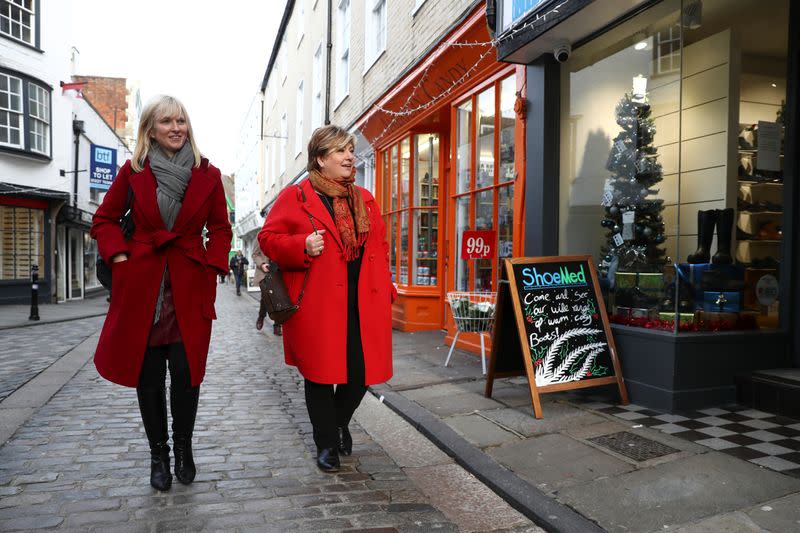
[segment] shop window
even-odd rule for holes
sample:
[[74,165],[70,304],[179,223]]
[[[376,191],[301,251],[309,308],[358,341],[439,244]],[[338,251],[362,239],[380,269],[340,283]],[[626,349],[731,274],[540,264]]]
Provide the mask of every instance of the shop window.
[[0,205],[0,280],[25,280],[30,279],[32,266],[37,264],[41,276],[45,270],[44,255],[44,211],[40,209],[34,209],[23,207]]
[[[495,291],[502,259],[512,256],[513,251],[513,213],[515,141],[515,76],[510,76],[493,84],[455,106],[454,133],[455,185],[453,198],[455,213],[454,263],[454,286],[456,290]],[[465,230],[489,230],[495,232],[496,240],[497,260],[489,259],[461,260],[461,236]]]
[[393,281],[404,286],[438,286],[439,272],[438,250],[439,246],[439,135],[434,133],[424,133],[406,137],[389,149],[382,152],[384,184],[384,205],[389,206],[385,214],[390,248],[390,267]]
[[83,247],[84,253],[84,259],[83,263],[84,273],[84,286],[86,290],[100,287],[100,284],[96,276],[96,262],[98,253],[96,240],[92,239],[88,233],[84,233],[84,243]]
[[782,228],[787,221],[783,208],[783,114],[785,110],[789,6],[788,0],[772,2],[768,9],[750,9],[721,0],[686,1],[672,0],[660,3],[575,50],[562,69],[559,254],[594,254],[612,322],[671,331],[704,331],[770,329],[779,327]]

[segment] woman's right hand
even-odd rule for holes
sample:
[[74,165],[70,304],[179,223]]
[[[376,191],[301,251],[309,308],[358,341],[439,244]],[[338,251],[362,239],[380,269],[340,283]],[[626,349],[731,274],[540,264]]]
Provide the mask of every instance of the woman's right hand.
[[112,263],[116,263],[126,261],[128,260],[128,255],[125,253],[119,253],[112,257]]
[[323,251],[324,247],[324,243],[322,235],[327,231],[323,229],[310,234],[306,237],[305,244],[305,249],[307,254],[312,257],[320,255]]

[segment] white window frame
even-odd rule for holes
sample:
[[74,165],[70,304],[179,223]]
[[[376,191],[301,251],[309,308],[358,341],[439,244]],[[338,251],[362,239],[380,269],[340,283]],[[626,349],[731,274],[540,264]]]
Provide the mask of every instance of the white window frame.
[[295,16],[297,17],[296,23],[297,37],[297,47],[299,48],[304,36],[305,10],[304,0],[297,0],[298,9]]
[[265,189],[266,189],[272,186],[274,179],[274,169],[272,163],[273,150],[271,150],[271,142],[267,142],[263,144],[265,149],[264,163],[265,161],[264,181]]
[[[15,40],[28,44],[32,46],[36,46],[36,0],[4,0],[0,7],[0,34]],[[29,39],[24,38],[24,33],[27,31]]]
[[311,129],[312,131],[321,126],[323,122],[322,96],[323,86],[323,80],[322,76],[323,70],[323,42],[320,40],[313,59],[312,76],[312,100]]
[[365,0],[365,36],[364,49],[365,53],[364,74],[368,71],[386,49],[387,31],[387,22],[388,0]]
[[337,10],[337,45],[336,86],[337,104],[344,100],[349,94],[350,60],[351,14],[351,0],[339,0]]
[[[0,129],[6,132],[5,136],[7,140],[0,139],[0,146],[6,146],[23,149],[25,145],[24,113],[23,108],[23,80],[19,78],[0,72],[0,78],[4,79],[4,84],[5,88],[0,87],[0,116],[5,115],[9,118],[0,118]],[[20,142],[16,144],[10,141],[12,131],[16,131]],[[18,92],[13,90],[12,85],[17,85]],[[16,99],[16,106],[11,102]],[[16,118],[16,125],[14,125],[14,118]]]
[[296,115],[295,128],[295,159],[303,152],[304,130],[304,85],[304,81],[301,79],[298,85],[295,111]]
[[285,173],[286,169],[287,132],[287,114],[284,110],[280,123],[280,137],[279,172],[281,176]]
[[45,155],[49,155],[50,143],[50,94],[46,89],[32,82],[28,82],[29,113],[30,127],[30,150]]
[[416,14],[421,7],[425,4],[426,0],[415,0],[415,4],[413,8],[412,9],[412,16]]

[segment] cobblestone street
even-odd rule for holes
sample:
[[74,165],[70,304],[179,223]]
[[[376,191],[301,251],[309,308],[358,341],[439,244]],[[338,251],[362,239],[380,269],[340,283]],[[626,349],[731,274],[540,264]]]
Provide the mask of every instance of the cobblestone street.
[[[202,387],[194,445],[198,474],[193,485],[184,486],[176,482],[169,493],[158,494],[149,485],[149,455],[133,389],[116,386],[100,378],[90,362],[23,425],[0,450],[0,531],[57,528],[66,530],[161,531],[173,530],[276,531],[370,530],[381,531],[459,531],[459,527],[434,506],[378,444],[354,422],[354,455],[343,459],[343,471],[334,475],[320,473],[313,462],[313,444],[304,404],[302,382],[295,370],[284,366],[280,341],[267,326],[261,334],[254,329],[256,303],[246,295],[236,298],[229,285],[219,285],[217,309],[220,320],[215,324],[206,379]],[[95,332],[100,322],[70,323],[88,335]],[[514,525],[524,531],[531,524],[518,515]],[[33,333],[35,328],[21,328],[21,335]]]

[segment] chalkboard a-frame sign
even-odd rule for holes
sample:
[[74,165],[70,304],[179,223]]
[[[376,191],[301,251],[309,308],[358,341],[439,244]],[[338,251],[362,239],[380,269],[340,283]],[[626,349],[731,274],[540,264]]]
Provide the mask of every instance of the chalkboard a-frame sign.
[[616,350],[591,256],[554,256],[544,257],[507,259],[498,292],[490,363],[485,392],[485,397],[491,397],[493,379],[527,374],[535,417],[543,418],[539,394],[589,387],[617,384],[622,405],[629,402]]

